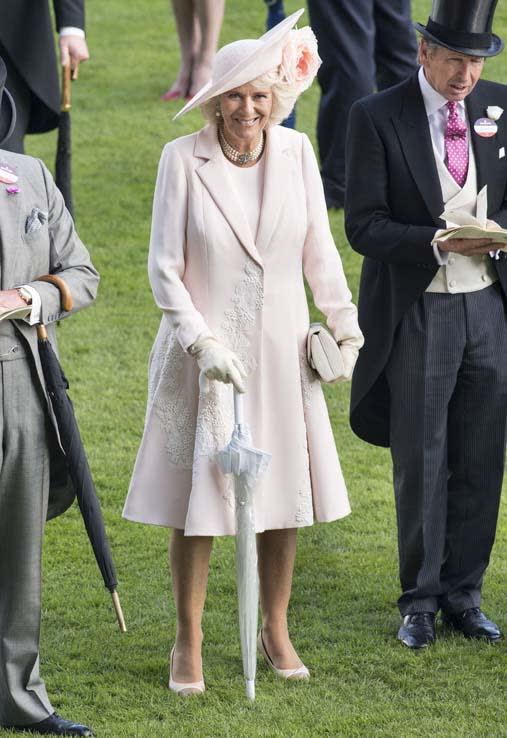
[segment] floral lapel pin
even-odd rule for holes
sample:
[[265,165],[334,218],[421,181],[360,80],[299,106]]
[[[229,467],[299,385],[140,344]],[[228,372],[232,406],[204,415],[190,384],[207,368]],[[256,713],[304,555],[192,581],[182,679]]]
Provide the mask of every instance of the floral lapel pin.
[[20,188],[16,185],[18,178],[15,168],[11,166],[6,162],[0,161],[0,183],[6,184],[6,191],[8,195],[15,195],[20,192]]
[[498,106],[488,106],[486,110],[487,117],[491,120],[495,121],[499,120],[503,113],[503,108],[502,108]]

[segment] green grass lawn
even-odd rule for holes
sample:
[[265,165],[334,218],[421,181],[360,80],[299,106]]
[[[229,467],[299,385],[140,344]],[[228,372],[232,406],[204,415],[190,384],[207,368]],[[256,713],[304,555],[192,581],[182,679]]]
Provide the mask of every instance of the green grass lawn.
[[[76,508],[47,527],[44,556],[42,668],[55,708],[64,715],[91,723],[101,738],[289,736],[352,738],[483,738],[507,736],[505,712],[507,654],[505,643],[494,647],[443,634],[434,647],[419,655],[404,650],[395,639],[399,619],[395,603],[398,595],[396,533],[389,452],[359,442],[348,428],[349,387],[325,388],[353,510],[346,520],[301,531],[290,620],[294,642],[313,674],[309,684],[281,684],[259,663],[257,701],[247,705],[244,695],[237,627],[233,540],[220,538],[215,544],[204,623],[204,668],[207,690],[203,698],[184,700],[167,691],[168,657],[174,634],[174,615],[167,564],[167,530],[123,522],[121,512],[144,421],[147,358],[160,319],[147,282],[146,267],[153,185],[162,144],[202,125],[199,112],[172,123],[178,104],[158,100],[176,74],[179,57],[167,0],[87,0],[88,38],[93,59],[83,67],[73,97],[74,200],[79,231],[103,277],[97,305],[60,326],[60,347],[115,554],[128,633],[119,635]],[[485,609],[507,630],[505,582],[507,578],[507,524],[504,504],[492,561],[484,587]],[[265,14],[263,0],[228,0],[221,42],[261,34]],[[361,260],[345,242],[342,214],[332,214],[332,228],[355,295]],[[318,90],[315,86],[298,104],[298,127],[314,138]],[[55,135],[31,137],[27,150],[53,163]],[[506,55],[487,62],[486,76],[507,81]],[[507,36],[507,2],[498,7],[496,31]],[[415,0],[414,19],[426,21],[431,3]],[[299,8],[300,0],[286,0],[287,12]]]

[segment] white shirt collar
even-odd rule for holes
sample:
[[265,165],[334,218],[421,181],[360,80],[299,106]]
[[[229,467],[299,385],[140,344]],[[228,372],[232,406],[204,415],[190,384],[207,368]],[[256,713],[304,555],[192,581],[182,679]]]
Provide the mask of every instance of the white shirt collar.
[[[447,99],[434,89],[427,80],[425,75],[423,66],[420,66],[418,77],[420,87],[427,115],[430,116],[442,108],[448,102]],[[466,119],[466,111],[464,101],[458,101],[458,107],[460,110],[462,118]]]

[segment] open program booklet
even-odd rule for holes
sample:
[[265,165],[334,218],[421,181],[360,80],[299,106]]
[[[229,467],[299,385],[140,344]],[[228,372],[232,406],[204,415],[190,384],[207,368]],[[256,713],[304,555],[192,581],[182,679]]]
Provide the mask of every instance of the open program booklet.
[[505,243],[507,248],[507,230],[487,220],[487,186],[484,186],[477,196],[476,217],[463,210],[457,209],[445,210],[440,217],[446,221],[447,228],[439,232],[433,243],[443,243],[451,239],[468,239],[489,238],[493,239],[496,243]]

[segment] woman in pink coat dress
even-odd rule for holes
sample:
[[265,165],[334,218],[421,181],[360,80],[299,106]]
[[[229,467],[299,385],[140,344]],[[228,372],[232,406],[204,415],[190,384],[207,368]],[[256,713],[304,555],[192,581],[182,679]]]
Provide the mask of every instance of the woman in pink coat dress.
[[[254,491],[263,622],[258,645],[270,666],[280,677],[298,679],[310,676],[290,642],[287,619],[298,528],[320,521],[332,521],[349,514],[349,504],[319,378],[307,364],[306,351],[309,317],[303,275],[340,348],[345,370],[335,381],[349,380],[363,339],[337,250],[330,231],[319,170],[311,144],[305,135],[277,125],[289,112],[300,92],[311,84],[319,64],[315,38],[309,28],[290,30],[303,11],[297,12],[257,40],[243,40],[225,46],[216,54],[212,79],[179,113],[200,106],[209,123],[200,131],[167,144],[162,154],[155,193],[148,272],[156,301],[164,313],[150,359],[148,404],[145,429],[124,511],[126,519],[173,528],[170,556],[177,621],[176,641],[171,656],[170,689],[185,695],[204,691],[201,657],[201,622],[213,536],[235,534],[233,482],[217,467],[216,454],[228,444],[233,426],[233,385],[241,391],[246,388],[245,411],[256,445],[272,453],[272,461]],[[211,379],[207,393],[199,390],[199,371]]]

